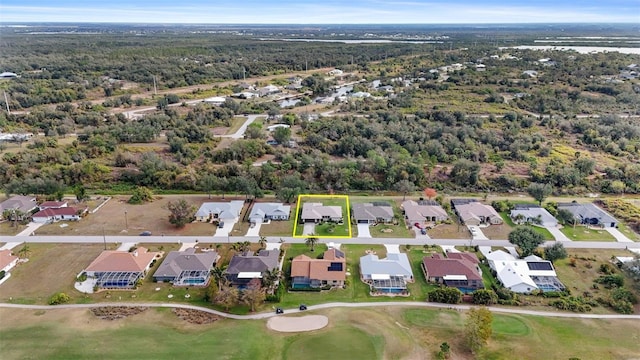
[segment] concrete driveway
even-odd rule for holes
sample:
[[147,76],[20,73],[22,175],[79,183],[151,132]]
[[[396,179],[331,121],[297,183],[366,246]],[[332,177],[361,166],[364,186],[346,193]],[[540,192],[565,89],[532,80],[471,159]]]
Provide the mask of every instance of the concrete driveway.
[[33,232],[39,228],[44,225],[47,225],[44,223],[37,223],[32,222],[28,223],[26,228],[15,236],[31,236]]
[[231,231],[236,222],[237,221],[224,221],[224,225],[223,228],[216,228],[216,232],[213,237],[227,237]]
[[545,227],[552,235],[555,239],[557,241],[572,241],[572,240],[562,233],[559,228],[555,227]]
[[358,237],[366,238],[370,238],[372,237],[370,233],[370,225],[368,224],[359,224],[361,223],[357,224]]
[[260,230],[263,223],[256,223],[254,226],[249,228],[246,234],[246,236],[260,236],[259,233]]
[[617,229],[608,227],[603,230],[605,230],[611,234],[618,242],[630,242],[632,243],[633,241],[627,237]]
[[484,234],[480,228],[480,227],[472,225],[469,225],[467,226],[472,236],[473,240],[489,240]]
[[315,228],[316,224],[314,223],[305,223],[303,229],[303,234],[301,235],[306,235],[315,234]]

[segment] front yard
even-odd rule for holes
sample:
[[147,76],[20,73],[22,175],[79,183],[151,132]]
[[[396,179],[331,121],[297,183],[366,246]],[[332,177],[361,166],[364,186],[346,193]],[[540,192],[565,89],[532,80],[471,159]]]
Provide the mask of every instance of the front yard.
[[559,230],[566,235],[570,239],[574,241],[607,241],[616,242],[615,238],[605,230],[597,230],[588,228],[584,226],[577,226],[573,227],[569,226],[565,226]]
[[305,225],[310,223],[304,221],[301,217],[305,203],[322,203],[323,206],[340,206],[342,210],[342,222],[338,223],[330,221],[323,221],[315,225],[314,234],[320,237],[351,237],[348,201],[347,196],[337,196],[327,195],[325,196],[300,196],[298,200],[295,229],[293,236],[302,237],[304,232]]

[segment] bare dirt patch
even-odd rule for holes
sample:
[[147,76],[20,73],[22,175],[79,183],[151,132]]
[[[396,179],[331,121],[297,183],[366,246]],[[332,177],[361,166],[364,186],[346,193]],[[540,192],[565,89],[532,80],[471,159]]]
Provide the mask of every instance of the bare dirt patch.
[[272,330],[282,332],[301,332],[317,330],[326,327],[328,324],[328,317],[323,315],[307,315],[309,316],[295,317],[273,317],[268,320],[267,327]]
[[136,315],[143,312],[147,310],[147,307],[138,307],[116,306],[109,306],[107,307],[101,307],[91,308],[91,312],[97,317],[104,320],[114,320],[126,318],[130,316]]
[[221,319],[218,315],[213,314],[201,311],[190,309],[177,308],[173,308],[172,311],[177,317],[192,324],[209,324]]

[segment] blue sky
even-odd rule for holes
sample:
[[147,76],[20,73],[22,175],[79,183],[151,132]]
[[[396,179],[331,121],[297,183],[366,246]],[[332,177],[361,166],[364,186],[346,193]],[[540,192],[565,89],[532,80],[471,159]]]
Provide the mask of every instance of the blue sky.
[[134,1],[112,0],[97,1],[87,0],[0,0],[0,23],[9,22],[115,22],[158,23],[218,23],[309,24],[346,23],[351,24],[374,23],[390,23],[394,24],[411,23],[515,23],[616,22],[640,23],[640,0],[537,0],[533,1],[461,0],[344,0],[340,1],[332,0],[185,0],[181,1],[171,0]]

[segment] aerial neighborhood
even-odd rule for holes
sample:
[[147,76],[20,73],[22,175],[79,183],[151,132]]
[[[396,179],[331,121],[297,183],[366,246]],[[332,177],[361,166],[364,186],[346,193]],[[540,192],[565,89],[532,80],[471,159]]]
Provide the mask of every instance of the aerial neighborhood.
[[[30,5],[0,5],[0,238],[0,358],[133,358],[316,359],[634,359],[638,357],[640,304],[640,71],[638,60],[637,2],[628,0],[623,12],[618,3],[565,5],[557,14],[542,10],[560,5],[471,3],[436,6],[429,3],[369,1],[365,10],[359,2],[242,3],[232,6],[168,6],[161,1],[145,10],[107,3],[88,9],[81,1],[57,10],[61,19],[86,11],[85,23],[19,22],[18,10],[43,12]],[[197,19],[250,19],[261,24],[201,24]],[[317,20],[355,19],[359,25],[313,24]],[[477,16],[478,26],[439,24],[446,19],[458,23]],[[402,25],[366,23],[383,15],[387,22],[416,20]],[[306,25],[264,23],[276,16]],[[140,24],[125,24],[144,13],[150,17]],[[121,7],[114,25],[109,6]],[[483,24],[490,15],[508,23]],[[194,23],[173,24],[187,18]]]

